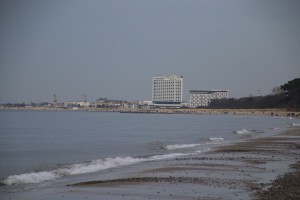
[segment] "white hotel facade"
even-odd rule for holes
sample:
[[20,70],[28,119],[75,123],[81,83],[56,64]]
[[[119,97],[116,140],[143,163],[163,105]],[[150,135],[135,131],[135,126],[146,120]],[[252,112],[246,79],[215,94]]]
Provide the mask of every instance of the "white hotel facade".
[[182,94],[183,88],[183,77],[179,75],[166,75],[168,76],[154,77],[153,76],[152,87],[152,100],[154,104],[173,105],[177,104],[181,104],[183,100]]
[[228,98],[228,90],[190,90],[190,98],[189,103],[190,107],[196,108],[197,107],[205,107],[209,106],[211,101],[214,99],[221,99]]

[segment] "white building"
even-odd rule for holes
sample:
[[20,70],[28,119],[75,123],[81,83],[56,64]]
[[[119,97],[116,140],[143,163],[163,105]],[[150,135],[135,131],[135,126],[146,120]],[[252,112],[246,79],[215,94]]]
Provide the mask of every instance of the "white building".
[[71,101],[69,102],[65,102],[64,105],[66,107],[74,106],[75,107],[79,107],[77,106],[84,107],[89,107],[91,104],[91,102],[79,101]]
[[177,104],[181,104],[182,100],[183,81],[183,77],[178,75],[167,75],[169,76],[153,77],[152,88],[152,100],[154,104],[172,105]]
[[209,106],[210,102],[214,99],[219,99],[228,98],[228,90],[190,90],[190,96],[189,105],[194,108],[197,107],[205,107]]

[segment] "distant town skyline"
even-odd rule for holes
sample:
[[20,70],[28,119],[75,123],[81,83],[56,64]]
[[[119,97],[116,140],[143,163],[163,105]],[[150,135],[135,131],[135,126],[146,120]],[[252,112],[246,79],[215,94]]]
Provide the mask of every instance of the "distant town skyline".
[[300,1],[294,0],[283,1],[279,0],[218,0],[214,1],[208,0],[169,0],[163,1],[109,0],[97,1],[63,0],[59,1],[41,0],[1,0],[0,5],[0,103],[49,102],[53,101],[53,94],[57,94],[57,100],[61,102],[76,100],[83,100],[85,94],[89,102],[101,97],[126,100],[151,100],[152,90],[152,78],[156,76],[178,74],[183,75],[183,100],[188,101],[188,90],[224,89],[229,90],[229,97],[239,97],[256,95],[259,90],[262,95],[270,94],[273,88],[300,76]]

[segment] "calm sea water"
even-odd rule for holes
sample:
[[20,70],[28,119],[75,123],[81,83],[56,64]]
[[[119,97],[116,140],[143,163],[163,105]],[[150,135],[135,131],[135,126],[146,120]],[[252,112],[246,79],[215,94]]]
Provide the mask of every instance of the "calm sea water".
[[3,183],[9,185],[33,183],[38,183],[73,175],[95,172],[106,169],[125,166],[146,161],[162,160],[179,156],[203,153],[211,148],[251,137],[260,137],[275,134],[284,129],[291,124],[299,124],[299,119],[224,115],[194,115],[172,114],[136,114],[89,112],[65,112],[33,111],[0,111],[0,178]]

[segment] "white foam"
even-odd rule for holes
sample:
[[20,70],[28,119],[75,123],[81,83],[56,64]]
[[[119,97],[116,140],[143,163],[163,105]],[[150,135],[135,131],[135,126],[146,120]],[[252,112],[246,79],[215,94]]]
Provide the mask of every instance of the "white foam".
[[186,148],[191,148],[196,147],[201,145],[205,145],[203,144],[174,144],[172,145],[167,145],[164,147],[168,150],[172,150]]
[[239,130],[233,132],[239,135],[244,135],[251,134],[251,132],[246,129],[243,129]]
[[37,183],[45,181],[50,180],[64,176],[71,175],[88,173],[95,172],[106,169],[111,168],[133,164],[140,162],[145,161],[145,159],[134,158],[130,157],[118,157],[114,158],[107,158],[103,160],[101,159],[94,160],[90,162],[86,163],[76,164],[71,165],[51,171],[31,173],[18,175],[13,175],[6,178],[3,182],[5,184],[10,185],[14,184],[33,183]]
[[184,153],[186,154],[182,153],[170,153],[172,154],[168,154],[158,155],[152,156],[145,160],[149,161],[160,160],[173,158],[181,156],[191,155],[195,153]]
[[7,185],[19,184],[34,183],[38,183],[46,181],[55,179],[61,177],[71,175],[90,173],[95,172],[106,169],[134,164],[147,161],[151,161],[167,159],[182,156],[196,154],[194,153],[185,154],[181,153],[170,153],[172,154],[167,154],[151,156],[146,158],[119,157],[114,158],[98,159],[87,163],[75,164],[71,165],[51,171],[38,172],[28,173],[29,174],[13,175],[8,177],[1,182]]
[[222,137],[210,137],[209,140],[212,141],[216,142],[220,142],[224,141],[224,138]]
[[166,144],[165,149],[169,150],[173,150],[187,148],[193,148],[199,146],[213,144],[219,144],[224,142],[224,138],[220,137],[212,137],[208,139],[211,141],[209,142],[200,143],[194,144],[177,144],[167,145]]
[[300,126],[300,124],[294,123],[292,123],[291,126]]
[[16,184],[33,183],[37,183],[42,182],[48,180],[54,179],[58,177],[60,177],[52,171],[49,172],[42,172],[32,173],[17,175],[13,175],[6,178],[3,182],[4,184],[9,185]]
[[67,168],[66,171],[67,175],[71,175],[87,173],[95,172],[101,170],[122,166],[133,164],[137,163],[142,161],[142,160],[138,158],[126,157],[117,157],[115,158],[107,158],[103,160],[101,159],[94,160],[89,163],[80,164],[76,164],[72,165],[71,166],[68,170]]

